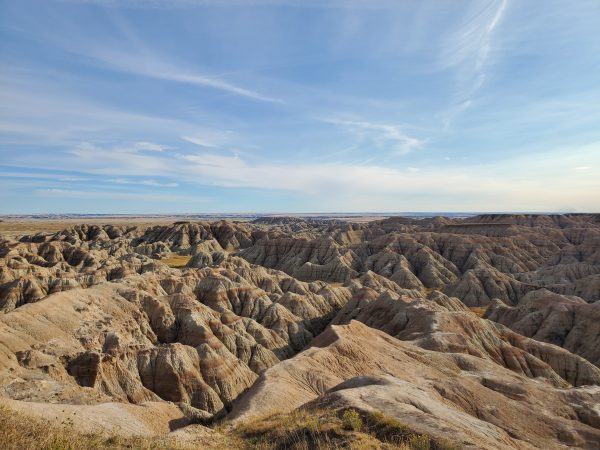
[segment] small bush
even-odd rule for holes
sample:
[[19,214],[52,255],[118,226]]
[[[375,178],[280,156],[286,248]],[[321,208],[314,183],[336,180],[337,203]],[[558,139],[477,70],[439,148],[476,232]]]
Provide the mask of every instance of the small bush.
[[327,450],[339,447],[337,441],[344,442],[344,436],[340,435],[341,429],[341,419],[331,412],[323,411],[315,411],[298,410],[285,414],[275,414],[250,420],[237,426],[233,431],[242,443],[242,448],[250,450],[271,450],[282,449],[305,450]]
[[399,420],[395,418],[391,417],[385,415],[379,411],[376,411],[369,414],[369,418],[372,425],[378,428],[382,428],[390,430],[394,430],[401,433],[406,434],[410,432],[410,428],[405,424]]
[[306,428],[312,433],[316,433],[320,431],[319,421],[317,417],[310,417],[306,419],[305,424]]
[[431,445],[430,438],[426,435],[414,435],[409,438],[408,443],[409,447],[413,450],[431,450]]
[[463,446],[460,444],[456,444],[449,441],[445,439],[436,439],[436,440],[433,444],[433,449],[436,450],[463,450]]
[[399,420],[395,418],[387,416],[377,410],[368,414],[366,418],[366,422],[370,433],[378,438],[379,440],[397,445],[404,444],[410,436],[414,434],[408,426]]
[[348,409],[343,413],[342,420],[343,428],[346,430],[356,431],[360,431],[363,425],[362,419],[360,415],[356,410],[352,409]]

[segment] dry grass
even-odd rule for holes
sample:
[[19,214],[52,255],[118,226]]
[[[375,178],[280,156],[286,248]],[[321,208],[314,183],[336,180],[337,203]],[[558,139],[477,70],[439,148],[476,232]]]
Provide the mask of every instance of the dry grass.
[[190,255],[181,255],[173,254],[161,259],[161,262],[165,263],[170,267],[180,269],[185,268],[188,262],[190,261],[191,257]]
[[363,424],[362,418],[356,410],[352,409],[347,409],[342,416],[343,427],[345,430],[358,431],[362,430]]
[[268,417],[251,420],[232,429],[225,424],[215,427],[216,435],[207,440],[189,442],[179,442],[167,436],[147,437],[125,437],[83,433],[68,425],[60,425],[14,412],[0,405],[0,449],[7,450],[175,450],[210,449],[297,450],[351,449],[356,450],[460,450],[459,446],[431,439],[425,435],[414,433],[402,422],[379,413],[366,414],[350,409],[340,412],[321,410],[297,410],[287,414],[276,414]]
[[7,450],[120,450],[128,449],[139,450],[190,450],[195,449],[199,447],[176,442],[166,437],[154,437],[150,438],[134,437],[108,436],[97,434],[84,434],[68,426],[59,425],[20,414],[0,405],[0,449]]
[[371,433],[382,441],[395,444],[397,448],[411,450],[460,450],[462,446],[443,439],[433,439],[426,435],[418,434],[413,431],[405,424],[397,419],[387,416],[380,412],[373,412],[366,415],[366,425]]
[[245,448],[260,450],[281,450],[285,449],[304,450],[317,450],[351,448],[356,449],[382,449],[381,443],[367,434],[344,429],[343,420],[332,411],[315,411],[297,410],[287,414],[275,414],[267,417],[255,419],[240,425],[235,429],[235,433],[245,442]]
[[487,309],[487,307],[469,307],[470,311],[479,317],[483,317]]
[[427,297],[435,290],[437,289],[433,288],[430,288],[424,287],[422,290],[424,294],[425,297]]
[[345,449],[364,450],[371,449],[392,450],[457,450],[461,447],[444,441],[433,440],[428,436],[415,433],[408,426],[397,420],[378,413],[361,413],[352,409],[347,409],[339,414],[332,411],[320,410],[297,410],[288,414],[278,414],[250,421],[237,427],[234,432],[245,444],[247,449],[271,450],[295,449],[299,450],[318,449]]

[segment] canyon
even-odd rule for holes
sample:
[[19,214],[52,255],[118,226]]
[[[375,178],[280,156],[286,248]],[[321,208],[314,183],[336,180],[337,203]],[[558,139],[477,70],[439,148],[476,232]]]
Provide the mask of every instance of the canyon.
[[[377,414],[403,425],[394,442],[375,425],[369,426],[375,448],[412,447],[407,435],[424,437],[431,448],[497,449],[600,448],[600,214],[486,214],[466,217],[382,218],[259,217],[253,220],[180,220],[169,223],[73,223],[57,231],[0,234],[0,405],[27,417],[68,423],[85,432],[137,436],[167,436],[177,442],[219,447],[252,447],[252,440],[224,443],[221,436],[270,417],[290,417],[308,411],[318,418],[324,411],[341,419],[351,410],[366,425]],[[342,431],[345,449],[362,439],[358,429]]]

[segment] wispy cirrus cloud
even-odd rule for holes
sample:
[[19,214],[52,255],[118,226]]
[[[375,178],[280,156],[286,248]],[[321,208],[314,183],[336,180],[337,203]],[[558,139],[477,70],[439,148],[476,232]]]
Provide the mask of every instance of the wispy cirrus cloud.
[[[8,175],[0,175],[0,210],[20,209],[34,188],[59,189],[35,205],[87,208],[104,202],[86,202],[83,192],[92,197],[106,191],[105,208],[113,208],[112,193],[180,193],[184,195],[212,195],[233,208],[268,209],[274,203],[298,210],[369,208],[384,209],[475,209],[558,209],[561,205],[595,209],[599,175],[598,146],[584,154],[578,148],[598,140],[599,94],[595,77],[600,46],[596,31],[600,10],[596,1],[571,3],[549,0],[542,9],[533,3],[504,0],[467,0],[463,2],[339,0],[71,0],[80,4],[39,2],[34,9],[19,1],[6,6],[0,19],[3,35],[0,75],[0,160]],[[136,207],[140,204],[123,197],[120,208]],[[3,186],[12,186],[9,196]]]
[[[114,187],[109,190],[98,187],[90,190],[90,182],[83,187],[53,186],[52,179],[35,191],[36,195],[64,199],[111,199],[167,202],[180,196],[161,193],[160,189],[176,183],[218,188],[251,189],[298,193],[319,205],[326,191],[329,206],[375,210],[398,210],[399,200],[403,209],[416,210],[433,207],[437,198],[443,197],[451,210],[480,210],[494,198],[494,210],[560,210],[564,204],[577,209],[585,209],[594,204],[600,184],[594,170],[572,171],[570,175],[563,167],[573,167],[573,161],[598,161],[598,144],[556,153],[556,158],[541,162],[537,155],[523,156],[520,160],[468,168],[444,165],[424,167],[407,166],[398,168],[348,162],[322,163],[305,160],[293,163],[268,161],[252,162],[239,156],[228,156],[202,152],[191,154],[181,154],[176,151],[162,152],[139,152],[123,151],[116,147],[100,147],[87,143],[59,158],[61,168],[96,180],[109,178],[119,184],[131,185],[135,192],[127,192]],[[533,160],[542,179],[531,178],[528,170]],[[36,161],[40,168],[46,168],[49,162],[42,157]],[[553,179],[552,186],[547,185],[546,179]],[[153,192],[137,191],[143,187]],[[55,154],[51,160],[58,161]]]
[[154,151],[161,152],[169,148],[167,147],[156,143],[144,141],[139,141],[141,142],[135,142],[133,145],[134,148],[138,150],[147,151]]
[[35,78],[0,72],[0,144],[10,144],[14,143],[70,146],[83,141],[103,141],[109,139],[117,139],[127,136],[137,136],[138,140],[131,139],[126,145],[129,151],[139,151],[162,152],[172,147],[157,141],[161,138],[175,140],[181,135],[191,136],[198,141],[202,140],[205,146],[218,147],[227,144],[234,134],[231,130],[224,131],[199,125],[187,120],[143,113],[134,110],[105,105],[100,102],[75,95],[62,86],[56,86],[51,82],[42,83]]
[[52,45],[78,57],[79,60],[101,68],[136,76],[211,89],[255,101],[274,103],[283,103],[282,99],[258,91],[229,80],[224,76],[213,71],[201,68],[186,61],[157,53],[143,42],[128,22],[115,18],[116,25],[119,30],[119,39],[115,40],[111,39],[103,40],[101,46],[96,39],[91,39],[79,30],[77,39],[66,39],[52,29],[41,28],[33,38]]
[[456,89],[454,95],[454,105],[444,122],[447,127],[452,119],[466,110],[471,106],[473,97],[483,85],[487,76],[487,67],[493,48],[493,35],[501,22],[508,8],[508,0],[488,0],[483,2],[475,2],[471,8],[466,11],[463,19],[452,33],[444,39],[444,46],[440,54],[439,61],[440,69],[453,69],[456,73]]
[[393,0],[58,0],[64,3],[74,3],[95,4],[110,7],[141,8],[156,9],[180,9],[204,7],[208,6],[213,7],[240,7],[263,6],[278,6],[312,8],[333,8],[346,9],[350,8],[369,9],[393,8],[398,4]]
[[404,155],[423,146],[424,141],[418,138],[408,135],[404,130],[404,126],[391,124],[373,122],[361,120],[352,120],[332,118],[328,119],[322,119],[323,122],[333,124],[342,127],[357,137],[360,146],[373,146],[377,148],[390,150],[399,155]]
[[115,178],[106,180],[110,183],[130,185],[135,185],[156,187],[160,187],[175,188],[179,186],[179,184],[174,182],[162,182],[154,180],[150,180],[146,179],[138,180],[123,178]]
[[179,186],[179,183],[173,182],[164,182],[151,179],[112,178],[102,178],[86,176],[62,174],[53,172],[25,171],[13,168],[13,170],[0,170],[0,177],[7,179],[41,180],[45,182],[64,183],[81,183],[112,184],[131,185],[155,187],[160,187],[175,188]]
[[183,141],[184,141],[203,147],[213,148],[217,148],[218,146],[216,143],[212,142],[204,137],[200,136],[188,136],[184,135],[180,137]]
[[113,192],[101,191],[83,190],[65,189],[49,188],[47,189],[39,189],[35,190],[36,195],[51,198],[71,199],[112,200],[116,199],[134,201],[151,201],[181,203],[188,203],[207,202],[211,199],[195,196],[167,195],[153,193],[125,192]]
[[462,20],[444,41],[444,47],[438,58],[442,68],[451,68],[466,64],[477,70],[482,70],[491,50],[493,33],[499,24],[507,9],[508,0],[487,0],[483,2],[474,2],[472,7],[466,11]]
[[89,177],[79,176],[67,175],[55,173],[33,172],[27,172],[13,169],[9,171],[7,170],[0,171],[0,177],[7,179],[26,179],[45,180],[49,180],[61,182],[76,182],[89,181]]
[[166,81],[181,83],[215,89],[227,93],[257,101],[273,103],[283,103],[283,100],[238,85],[216,75],[204,73],[195,69],[184,67],[180,64],[146,52],[132,51],[128,52],[116,51],[105,48],[90,48],[80,49],[76,47],[71,48],[93,62],[101,64],[110,69],[134,75]]

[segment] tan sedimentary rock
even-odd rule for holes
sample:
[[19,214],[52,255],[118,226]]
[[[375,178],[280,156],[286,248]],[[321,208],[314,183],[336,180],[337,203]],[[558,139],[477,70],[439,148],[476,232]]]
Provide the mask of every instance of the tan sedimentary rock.
[[315,340],[310,348],[264,372],[254,386],[238,400],[229,416],[235,422],[279,411],[290,411],[300,406],[324,408],[354,408],[367,411],[379,411],[406,424],[413,430],[457,443],[468,449],[593,448],[600,444],[600,432],[597,428],[598,413],[595,407],[600,392],[599,388],[560,389],[535,381],[506,369],[486,359],[459,353],[443,353],[423,349],[356,322],[329,328]]
[[589,304],[576,297],[567,297],[544,290],[538,290],[530,293],[523,298],[518,305],[513,307],[497,302],[489,306],[486,312],[486,318],[505,325],[522,335],[530,337],[538,341],[547,342],[561,347],[586,359],[596,365],[600,366],[600,303]]
[[[249,223],[185,222],[153,227],[80,225],[55,233],[0,240],[0,396],[13,400],[81,407],[81,417],[114,413],[133,424],[139,411],[157,411],[162,431],[167,417],[180,424],[210,421],[233,410],[229,417],[240,419],[299,406],[377,410],[398,418],[418,432],[461,441],[466,448],[598,448],[600,374],[597,329],[600,288],[600,221],[597,215],[483,215],[464,219],[436,218],[422,219],[393,218],[365,223],[274,217]],[[185,268],[171,268],[159,259],[173,253],[190,258]],[[478,317],[487,305],[486,320]]]
[[529,339],[491,321],[483,320],[466,310],[450,310],[429,300],[398,297],[389,293],[378,294],[372,291],[364,290],[351,299],[338,314],[332,323],[337,324],[347,323],[351,320],[357,320],[404,341],[409,341],[423,348],[442,352],[463,353],[491,360],[498,364],[529,377],[543,377],[555,386],[563,386],[567,383],[577,386],[584,385],[600,384],[600,371],[586,360],[558,347]]

